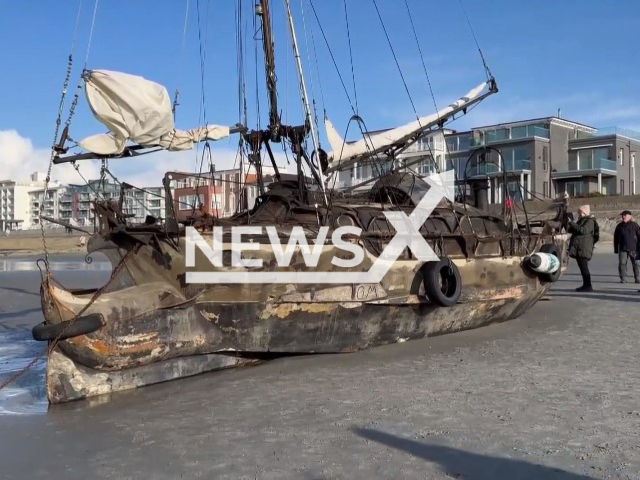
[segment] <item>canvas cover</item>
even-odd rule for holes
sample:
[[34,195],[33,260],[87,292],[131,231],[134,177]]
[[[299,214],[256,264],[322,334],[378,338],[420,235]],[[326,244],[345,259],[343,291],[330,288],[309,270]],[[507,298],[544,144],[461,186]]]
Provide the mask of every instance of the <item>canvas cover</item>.
[[375,154],[398,142],[399,142],[415,133],[435,125],[443,118],[447,116],[456,109],[470,103],[481,95],[490,82],[484,82],[470,91],[464,96],[448,106],[431,115],[422,117],[408,124],[381,132],[368,135],[364,138],[353,142],[345,142],[338,133],[329,119],[325,117],[325,125],[327,137],[332,149],[328,156],[330,165],[339,162],[343,163],[355,157],[365,154]]
[[128,140],[144,146],[157,145],[168,150],[184,150],[191,149],[194,143],[206,140],[217,140],[229,136],[229,127],[212,125],[184,131],[175,129],[171,102],[166,87],[139,76],[107,70],[91,70],[85,77],[85,94],[90,107],[96,119],[106,126],[110,133],[90,136],[80,141],[79,145],[85,150],[102,155],[116,155],[122,153]]

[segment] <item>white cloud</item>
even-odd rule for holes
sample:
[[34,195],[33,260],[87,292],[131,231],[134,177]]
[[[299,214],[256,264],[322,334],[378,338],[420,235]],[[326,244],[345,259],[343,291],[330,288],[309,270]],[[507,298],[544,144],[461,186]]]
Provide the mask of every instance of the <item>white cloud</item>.
[[[35,148],[30,139],[22,136],[15,130],[0,130],[0,179],[27,180],[30,174],[36,171],[46,173],[50,157],[50,149],[40,148]],[[52,170],[52,180],[58,180],[64,183],[80,183],[82,179],[70,164],[54,166]],[[99,165],[89,164],[90,163],[80,165],[80,170],[86,178],[96,178],[99,174]]]

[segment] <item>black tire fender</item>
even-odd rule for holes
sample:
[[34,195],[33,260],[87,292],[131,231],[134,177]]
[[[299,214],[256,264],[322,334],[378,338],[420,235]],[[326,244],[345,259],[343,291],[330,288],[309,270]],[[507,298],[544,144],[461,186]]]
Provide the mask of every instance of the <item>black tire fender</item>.
[[441,259],[438,261],[428,262],[424,264],[422,269],[423,283],[426,295],[430,301],[444,307],[455,305],[458,301],[461,295],[462,285],[460,273],[456,265],[448,259]]
[[555,244],[543,244],[538,251],[541,253],[545,253],[553,255],[557,257],[560,264],[560,266],[556,272],[550,274],[544,273],[539,274],[541,280],[547,282],[556,282],[560,278],[561,274],[562,258],[560,252]]
[[43,322],[33,327],[32,332],[33,338],[38,341],[62,340],[94,332],[102,328],[105,324],[103,315],[98,313],[94,313],[71,320],[58,323],[53,323]]

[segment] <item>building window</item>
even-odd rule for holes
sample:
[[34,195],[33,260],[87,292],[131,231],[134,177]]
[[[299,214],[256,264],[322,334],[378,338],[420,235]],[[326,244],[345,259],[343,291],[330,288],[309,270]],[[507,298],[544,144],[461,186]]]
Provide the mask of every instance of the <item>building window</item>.
[[543,196],[544,198],[548,198],[550,197],[549,192],[549,185],[547,181],[543,182]]
[[190,210],[194,208],[199,208],[200,204],[204,204],[204,194],[198,194],[199,200],[197,200],[196,195],[190,195],[180,196],[178,200],[179,200],[179,210]]
[[592,148],[587,150],[578,150],[578,161],[577,170],[589,170],[593,169],[593,152]]
[[624,195],[624,180],[622,179],[620,179],[620,195]]
[[357,165],[355,168],[355,173],[354,178],[357,180],[364,180],[367,178],[368,172],[368,166],[366,165]]
[[524,138],[528,136],[527,127],[528,126],[519,126],[517,127],[512,127],[511,130],[511,138],[513,139]]
[[548,148],[547,146],[543,146],[542,155],[542,163],[543,171],[548,171]]
[[565,183],[565,191],[569,196],[573,197],[581,195],[584,193],[584,182],[580,181],[573,181]]
[[619,163],[621,166],[624,165],[624,153],[623,148],[620,148],[619,150],[618,157]]

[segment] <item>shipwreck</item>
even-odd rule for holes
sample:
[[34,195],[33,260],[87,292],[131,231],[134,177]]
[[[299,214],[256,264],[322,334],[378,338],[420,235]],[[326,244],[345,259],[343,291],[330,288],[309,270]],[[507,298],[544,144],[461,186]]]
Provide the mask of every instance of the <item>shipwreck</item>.
[[[322,150],[307,89],[288,0],[284,2],[305,119],[301,125],[284,125],[279,112],[269,0],[258,0],[254,12],[260,21],[270,119],[266,128],[248,129],[244,120],[233,126],[206,125],[192,130],[177,130],[174,125],[175,102],[171,102],[166,88],[143,77],[105,70],[84,70],[81,78],[92,113],[110,131],[78,141],[81,153],[68,152],[69,125],[56,140],[51,165],[88,160],[99,160],[108,174],[108,161],[139,156],[156,150],[177,151],[237,134],[241,152],[255,173],[259,194],[255,204],[221,219],[195,204],[188,218],[178,218],[172,192],[173,172],[167,172],[163,180],[166,209],[164,218],[148,218],[143,224],[131,224],[118,199],[96,200],[94,207],[99,223],[87,242],[87,253],[105,253],[114,267],[110,279],[99,289],[71,290],[61,287],[47,270],[40,289],[44,322],[33,328],[34,339],[49,342],[45,391],[51,403],[59,403],[180,378],[215,370],[252,364],[282,355],[347,352],[454,332],[517,318],[533,306],[567,267],[566,205],[558,202],[554,216],[543,221],[520,221],[510,212],[494,216],[487,208],[486,180],[456,175],[438,164],[432,177],[413,173],[410,162],[398,162],[396,157],[417,141],[432,134],[499,90],[493,75],[448,106],[405,125],[373,134],[361,127],[362,139],[347,143],[326,118],[326,137],[332,149]],[[362,274],[373,270],[399,233],[390,217],[409,219],[428,195],[433,208],[414,228],[436,257],[426,261],[417,244],[401,245],[380,277],[370,282]],[[379,165],[386,164],[364,190],[338,191],[330,187],[337,173],[359,161]],[[271,146],[285,143],[290,149],[297,170],[292,179],[279,174]],[[273,245],[275,238],[284,253],[295,230],[312,242],[292,249],[286,265],[282,266]],[[210,282],[205,275],[236,273],[268,279],[263,282]],[[196,234],[206,245],[217,245],[221,260],[213,263],[206,249],[194,248],[189,239]],[[331,259],[353,260],[345,244],[358,248],[363,257],[356,266],[341,266]],[[258,248],[239,249],[232,230],[238,227],[254,227],[241,240]],[[261,171],[265,160],[275,168],[274,182],[265,185]],[[352,233],[335,242],[334,232],[348,226]],[[317,282],[299,273],[321,273],[326,282]],[[482,149],[471,155],[468,165],[483,161]],[[313,253],[317,263],[309,267],[307,257]],[[355,112],[352,121],[363,125]],[[245,263],[234,262],[234,253]]]

